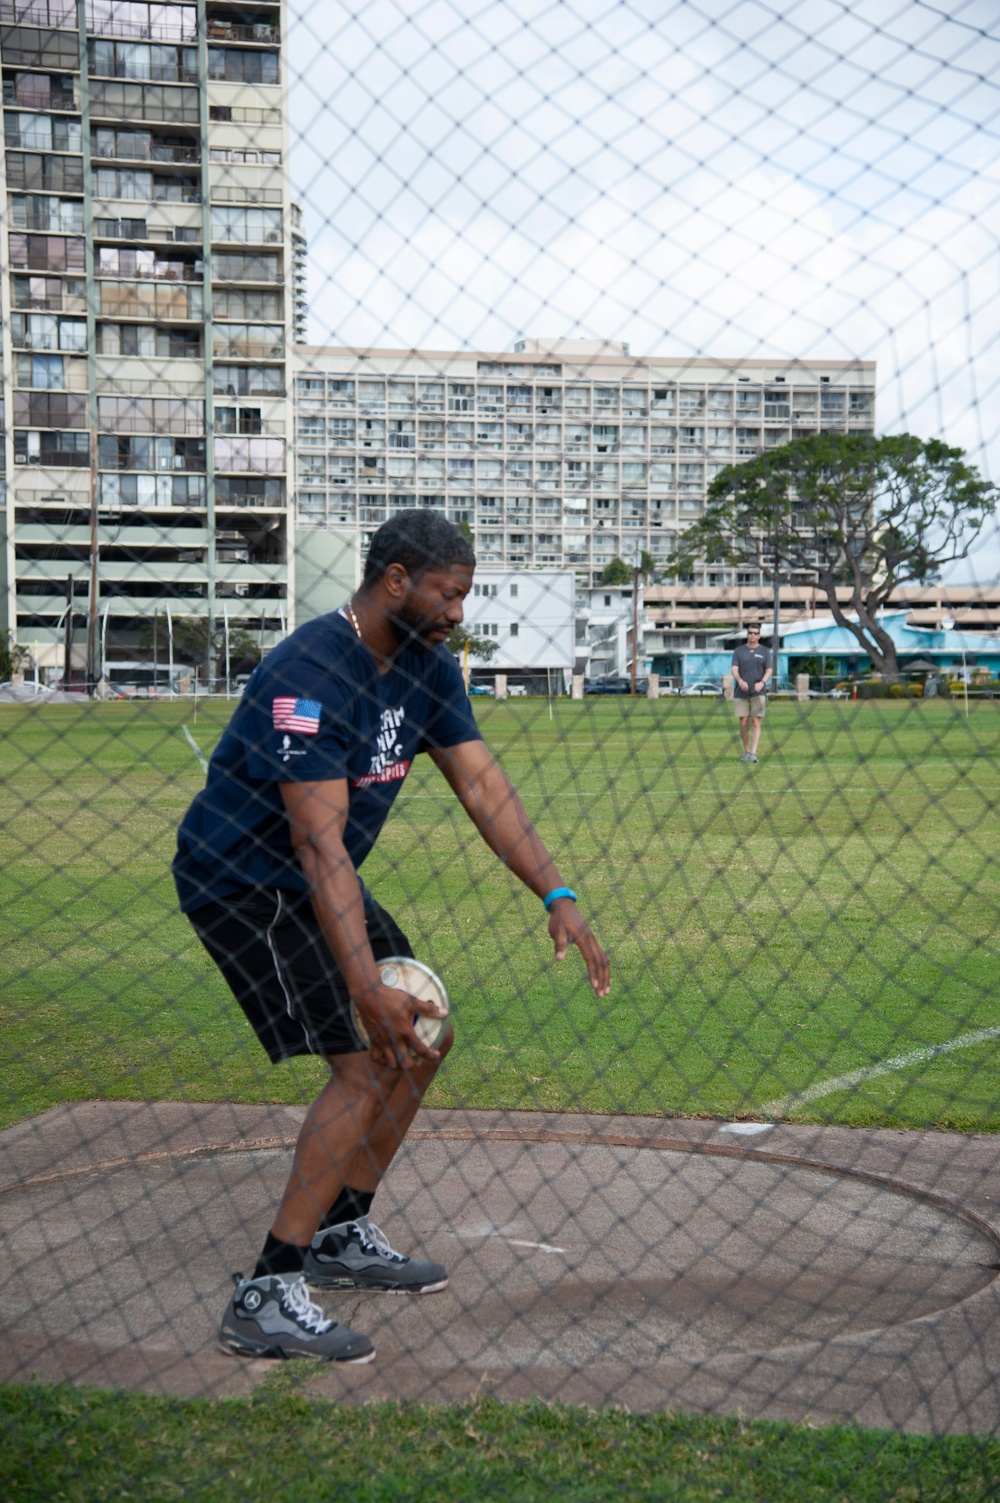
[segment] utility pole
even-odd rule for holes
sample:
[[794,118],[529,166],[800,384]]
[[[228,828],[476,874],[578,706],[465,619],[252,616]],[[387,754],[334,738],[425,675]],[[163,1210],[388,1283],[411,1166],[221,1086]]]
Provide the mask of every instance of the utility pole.
[[65,688],[69,688],[70,680],[73,633],[74,578],[71,573],[67,578],[66,590],[67,606],[65,618],[64,641],[64,678]]
[[92,695],[97,693],[97,627],[99,575],[98,491],[97,468],[97,446],[98,442],[96,429],[92,429],[90,449],[90,576],[88,614],[86,665],[87,692]]
[[774,546],[773,593],[772,653],[772,683],[776,690],[778,686],[778,653],[780,618],[780,556],[778,535],[776,530]]
[[633,579],[633,647],[631,669],[631,685],[630,692],[632,697],[636,695],[637,681],[638,641],[638,611],[639,575],[642,561],[640,545],[636,543],[632,553]]

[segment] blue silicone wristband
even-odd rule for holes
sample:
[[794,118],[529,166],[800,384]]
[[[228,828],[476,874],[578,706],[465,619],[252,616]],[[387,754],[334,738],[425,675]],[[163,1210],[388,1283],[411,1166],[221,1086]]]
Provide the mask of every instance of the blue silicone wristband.
[[577,901],[577,894],[572,890],[565,887],[555,889],[546,895],[543,900],[544,910],[548,912],[552,904],[557,900],[563,898],[568,898],[574,901]]

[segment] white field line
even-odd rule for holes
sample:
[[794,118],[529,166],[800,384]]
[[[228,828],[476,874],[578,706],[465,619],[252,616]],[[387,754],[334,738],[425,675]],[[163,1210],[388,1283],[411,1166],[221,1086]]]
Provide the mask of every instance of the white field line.
[[481,1239],[498,1237],[513,1246],[542,1251],[548,1253],[565,1255],[567,1250],[562,1248],[543,1243],[524,1240],[510,1237],[500,1228],[490,1227],[475,1229],[471,1228],[457,1229],[453,1233],[456,1237]]
[[1000,1026],[971,1031],[949,1042],[919,1048],[907,1054],[893,1057],[879,1064],[872,1065],[820,1083],[771,1102],[760,1108],[760,1115],[780,1116],[795,1108],[834,1093],[852,1088],[875,1078],[903,1070],[957,1050],[972,1047],[992,1039],[1000,1038]]
[[[767,787],[761,790],[768,796],[797,795],[827,795],[834,797],[844,794],[852,794],[885,800],[895,791],[872,787],[830,786],[812,788],[799,786],[786,788]],[[638,789],[627,795],[630,799],[651,798],[671,798],[689,801],[710,798],[720,801],[728,798],[735,790],[708,790],[696,792],[681,792],[670,789]],[[536,798],[545,803],[555,799],[590,799],[610,797],[616,792],[620,800],[625,798],[621,791],[607,785],[597,790],[575,789],[542,794],[530,793],[526,797]],[[415,793],[406,794],[407,801],[421,801],[450,802],[452,796],[443,792],[439,794]],[[978,793],[995,793],[1000,786],[966,783],[966,790]]]
[[200,764],[203,772],[207,773],[208,769],[208,762],[201,751],[198,745],[186,724],[182,724],[182,731],[188,743]]

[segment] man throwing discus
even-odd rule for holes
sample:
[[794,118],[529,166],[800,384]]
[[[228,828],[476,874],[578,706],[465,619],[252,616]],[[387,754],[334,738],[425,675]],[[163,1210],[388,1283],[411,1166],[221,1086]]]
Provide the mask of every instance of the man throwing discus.
[[747,627],[747,642],[735,648],[731,666],[734,682],[734,711],[738,718],[743,750],[740,760],[746,763],[758,763],[757,753],[766,706],[767,685],[772,676],[771,653],[761,645],[759,624]]
[[382,982],[378,961],[413,954],[406,937],[357,876],[418,753],[430,754],[491,850],[543,902],[558,961],[576,944],[598,997],[610,992],[609,964],[512,786],[486,748],[473,718],[461,673],[443,643],[463,617],[462,603],[471,587],[476,558],[462,532],[434,513],[421,510],[386,522],[373,537],[361,588],[346,607],[301,626],[257,667],[210,763],[207,782],[181,823],[174,873],[181,904],[273,1062],[308,1053],[325,1059],[330,1076],[303,1122],[284,1194],[251,1277],[237,1275],[219,1337],[227,1351],[258,1357],[312,1356],[356,1364],[374,1359],[371,1340],[328,1318],[309,1295],[308,1284],[422,1294],[446,1287],[444,1267],[397,1253],[370,1217],[373,1198],[452,1040],[450,1024],[434,1049],[417,1035],[413,1016],[442,1017],[441,1008]]

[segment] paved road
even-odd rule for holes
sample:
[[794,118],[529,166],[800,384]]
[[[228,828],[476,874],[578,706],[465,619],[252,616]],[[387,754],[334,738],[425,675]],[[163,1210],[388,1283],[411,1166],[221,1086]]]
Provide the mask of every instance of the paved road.
[[[375,1217],[399,1247],[439,1258],[450,1267],[449,1289],[426,1298],[338,1293],[322,1295],[328,1312],[373,1335],[379,1360],[369,1369],[323,1371],[314,1391],[350,1400],[390,1397],[441,1401],[480,1391],[645,1409],[683,1408],[819,1421],[838,1418],[925,1432],[994,1431],[1000,1422],[1000,1141],[989,1137],[777,1126],[746,1137],[714,1122],[440,1111],[422,1113],[376,1202]],[[237,1394],[250,1392],[272,1365],[227,1358],[214,1341],[232,1269],[251,1267],[283,1181],[301,1113],[297,1108],[111,1103],[62,1107],[0,1135],[0,1243],[8,1276],[0,1321],[0,1380],[38,1378],[179,1394]]]

